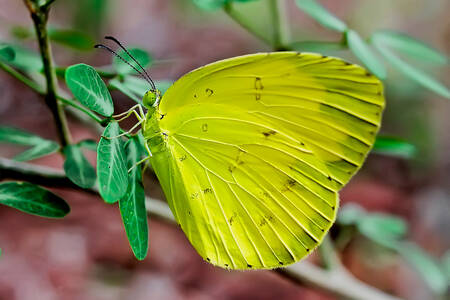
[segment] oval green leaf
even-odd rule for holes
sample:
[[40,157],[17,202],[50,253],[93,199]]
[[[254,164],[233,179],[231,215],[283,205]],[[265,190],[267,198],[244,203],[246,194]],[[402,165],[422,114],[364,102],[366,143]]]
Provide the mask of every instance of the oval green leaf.
[[13,60],[4,61],[11,65],[22,70],[27,71],[40,72],[43,68],[43,63],[41,58],[39,54],[33,51],[18,45],[10,44],[2,44],[2,46],[7,46],[11,48],[15,54]]
[[84,105],[90,109],[104,116],[108,117],[112,115],[114,110],[112,99],[110,94],[104,82],[94,68],[85,64],[78,64],[69,67],[66,71],[65,78],[67,85],[75,97]]
[[106,128],[98,145],[97,152],[97,174],[100,194],[107,203],[112,203],[116,202],[126,194],[128,187],[128,177],[126,159],[123,142],[121,138],[114,138],[120,134],[120,129],[117,122],[111,122]]
[[0,184],[0,204],[6,205],[27,213],[44,217],[53,218],[62,218],[70,212],[70,208],[66,202],[63,199],[47,190],[37,185],[25,182],[4,182]]
[[397,244],[397,240],[401,238],[406,234],[407,230],[407,225],[404,220],[398,217],[391,215],[380,213],[367,213],[364,218],[360,218],[357,223],[357,225],[359,232],[368,238],[376,242],[389,248],[394,248]]
[[14,60],[15,56],[15,52],[14,52],[13,48],[12,48],[8,46],[1,46],[0,44],[0,61],[4,61],[9,62],[13,60]]
[[94,44],[94,40],[89,36],[82,32],[74,30],[69,30],[55,29],[49,28],[48,33],[50,40],[68,47],[84,51],[92,50]]
[[374,54],[366,43],[362,39],[358,33],[353,30],[349,30],[345,32],[348,45],[350,49],[353,53],[374,75],[381,79],[385,79],[387,75],[386,70],[383,64]]
[[19,161],[27,161],[37,159],[44,156],[54,153],[58,151],[60,147],[57,143],[50,141],[42,141],[42,143],[35,146],[19,154],[14,157],[14,160]]
[[83,188],[88,188],[92,187],[95,183],[96,177],[96,173],[94,169],[84,156],[79,146],[75,145],[70,145],[65,147],[63,151],[65,156],[64,170],[68,178],[74,183],[79,186]]
[[437,261],[423,250],[415,244],[410,242],[403,242],[398,245],[397,250],[405,259],[408,263],[412,265],[431,289],[438,294],[444,294],[447,290],[448,284],[447,277],[444,272],[440,267]]
[[392,137],[382,136],[378,136],[375,142],[373,149],[374,153],[409,159],[414,157],[417,151],[416,147],[412,144],[398,138]]
[[414,67],[406,62],[400,58],[389,49],[378,42],[374,41],[374,45],[387,61],[397,70],[402,73],[407,77],[424,87],[450,100],[450,90],[441,83],[432,77],[421,70]]
[[228,1],[226,0],[193,0],[193,3],[198,7],[203,10],[208,11],[212,11],[220,8],[224,6]]
[[86,139],[81,141],[77,144],[78,146],[88,150],[95,151],[97,151],[97,146],[98,146],[96,141],[91,139]]
[[[151,63],[153,59],[151,57],[148,52],[142,49],[138,48],[131,48],[127,50],[140,64],[144,68],[148,67]],[[127,64],[117,57],[115,56],[113,59],[113,65],[116,70],[119,74],[127,74],[131,73],[133,74],[137,74],[137,72]],[[119,55],[138,70],[142,70],[138,65],[125,51],[120,51]]]
[[433,48],[425,43],[414,38],[408,35],[398,32],[385,30],[375,32],[370,39],[375,43],[383,45],[401,52],[421,61],[443,65],[448,64],[448,57],[444,54]]
[[[146,257],[148,249],[148,233],[147,214],[145,206],[145,195],[143,186],[140,166],[136,166],[129,172],[129,183],[127,193],[124,197],[119,200],[119,206],[124,226],[130,245],[135,256],[138,260],[142,260]],[[130,139],[126,146],[127,160],[128,168],[132,168],[140,159],[140,143],[137,136],[131,139]]]
[[315,0],[296,0],[297,6],[303,11],[309,15],[322,25],[328,28],[339,32],[343,32],[347,29],[347,25],[342,21],[332,14],[327,10],[320,4]]

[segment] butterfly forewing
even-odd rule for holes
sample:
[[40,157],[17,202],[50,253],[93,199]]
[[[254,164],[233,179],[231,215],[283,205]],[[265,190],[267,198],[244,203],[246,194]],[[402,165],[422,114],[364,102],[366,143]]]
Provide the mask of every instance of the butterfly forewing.
[[[335,220],[338,203],[338,192],[361,166],[374,141],[380,124],[384,101],[381,82],[362,68],[337,59],[318,55],[285,52],[249,55],[216,62],[188,73],[169,88],[161,102],[158,116],[164,116],[158,123],[160,134],[164,139],[162,150],[153,154],[151,161],[174,215],[190,241],[204,259],[216,265],[232,269],[272,268],[293,263],[304,257],[318,245]],[[143,132],[148,137],[155,134]]]

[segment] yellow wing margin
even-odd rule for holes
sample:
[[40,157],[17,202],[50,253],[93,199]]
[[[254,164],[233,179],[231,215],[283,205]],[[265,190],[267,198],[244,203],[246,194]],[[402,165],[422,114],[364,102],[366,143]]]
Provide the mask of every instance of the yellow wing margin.
[[218,266],[235,269],[274,268],[294,263],[307,255],[319,244],[335,220],[338,203],[338,192],[361,166],[375,140],[384,106],[383,88],[380,81],[362,68],[336,58],[290,52],[278,52],[249,55],[216,62],[188,73],[171,86],[164,96],[159,107],[159,127],[164,141],[161,151],[156,151],[151,160],[154,169],[161,182],[169,204],[178,222],[192,244],[204,259]]

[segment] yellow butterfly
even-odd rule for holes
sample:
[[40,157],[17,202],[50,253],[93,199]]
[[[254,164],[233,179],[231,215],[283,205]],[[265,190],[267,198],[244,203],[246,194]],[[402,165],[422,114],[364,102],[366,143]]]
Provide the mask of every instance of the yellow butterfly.
[[339,203],[338,192],[359,169],[374,143],[380,124],[385,103],[382,82],[364,69],[336,58],[309,53],[276,52],[247,55],[219,61],[199,68],[183,76],[170,87],[162,97],[154,86],[143,98],[143,104],[148,110],[146,116],[141,118],[143,134],[151,155],[150,162],[161,184],[170,207],[177,221],[193,246],[206,261],[218,266],[231,269],[270,269],[294,263],[311,253],[320,243],[335,220]]

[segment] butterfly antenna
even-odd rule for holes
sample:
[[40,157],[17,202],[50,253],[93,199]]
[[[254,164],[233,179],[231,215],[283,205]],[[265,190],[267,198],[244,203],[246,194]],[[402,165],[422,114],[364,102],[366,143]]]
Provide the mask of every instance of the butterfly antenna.
[[154,83],[149,81],[147,77],[140,71],[137,68],[132,65],[121,56],[109,47],[105,45],[101,44],[98,44],[93,47],[95,48],[99,48],[104,49],[108,51],[117,57],[122,61],[128,65],[132,68],[140,75],[153,87],[154,87]]
[[151,83],[153,89],[156,90],[156,87],[153,81],[150,76],[140,63],[136,60],[126,48],[115,38],[111,36],[105,36],[105,39],[111,40],[116,43],[119,47],[123,49],[130,58],[140,67],[147,77],[149,82]]

